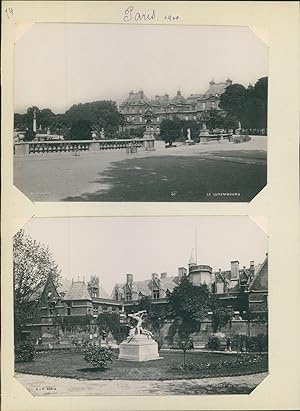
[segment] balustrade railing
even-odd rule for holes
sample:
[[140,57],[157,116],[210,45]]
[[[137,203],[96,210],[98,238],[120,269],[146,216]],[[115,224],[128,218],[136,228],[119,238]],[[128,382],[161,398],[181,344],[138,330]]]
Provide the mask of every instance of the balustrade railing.
[[129,147],[137,149],[143,147],[147,148],[147,140],[143,139],[121,139],[117,140],[93,140],[61,141],[42,141],[20,142],[14,142],[14,154],[18,154],[22,155],[29,154],[29,155],[34,154],[63,153],[74,153],[106,150],[127,149]]

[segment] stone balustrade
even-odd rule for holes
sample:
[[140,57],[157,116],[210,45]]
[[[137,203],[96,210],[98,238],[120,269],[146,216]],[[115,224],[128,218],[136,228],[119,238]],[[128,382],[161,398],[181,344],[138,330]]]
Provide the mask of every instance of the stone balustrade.
[[140,139],[117,139],[115,140],[91,140],[45,141],[15,142],[14,145],[14,154],[19,155],[47,154],[52,153],[67,153],[92,152],[105,150],[126,149],[131,143],[131,147],[138,148],[143,148],[147,150],[154,145],[154,140]]

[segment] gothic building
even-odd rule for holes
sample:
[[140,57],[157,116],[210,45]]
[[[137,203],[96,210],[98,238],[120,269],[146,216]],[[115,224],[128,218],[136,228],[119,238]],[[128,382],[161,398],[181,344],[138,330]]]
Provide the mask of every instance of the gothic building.
[[130,312],[143,297],[148,297],[153,304],[165,304],[170,294],[179,284],[182,278],[187,277],[195,287],[205,283],[213,294],[214,292],[224,304],[231,307],[237,312],[249,311],[267,316],[268,276],[268,256],[260,265],[255,265],[254,261],[250,261],[249,267],[239,268],[239,261],[231,261],[231,270],[225,271],[220,270],[215,271],[208,265],[198,264],[193,252],[187,267],[179,267],[176,275],[169,275],[164,272],[159,275],[155,273],[148,279],[135,282],[132,274],[126,274],[125,282],[115,284],[110,297],[101,285],[98,277],[92,275],[88,282],[81,280],[63,281],[61,285],[56,288],[50,276],[45,286],[34,294],[31,299],[32,309],[27,320],[27,329],[30,334],[36,337],[43,335],[56,335],[57,326],[61,319],[69,319],[90,316],[96,318],[100,312],[123,313]]
[[119,105],[119,110],[124,119],[125,128],[130,129],[145,126],[144,112],[150,106],[154,116],[152,123],[155,132],[159,133],[159,126],[162,120],[167,119],[173,119],[176,117],[182,120],[199,120],[202,112],[214,108],[219,109],[220,96],[225,92],[226,87],[232,84],[232,81],[228,78],[225,82],[215,83],[214,80],[210,81],[207,91],[203,94],[192,94],[185,98],[180,91],[172,98],[167,94],[161,96],[157,95],[151,99],[146,96],[142,90],[137,92],[131,91],[126,99]]

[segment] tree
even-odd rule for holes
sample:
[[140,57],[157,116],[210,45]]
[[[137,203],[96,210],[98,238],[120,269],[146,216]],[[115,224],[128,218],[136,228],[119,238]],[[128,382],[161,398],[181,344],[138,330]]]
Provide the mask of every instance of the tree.
[[220,102],[219,107],[239,120],[242,124],[245,119],[245,110],[247,98],[247,91],[245,87],[240,84],[234,84],[227,87],[225,91],[220,97]]
[[91,125],[90,121],[86,120],[78,120],[74,122],[73,122],[70,130],[70,134],[69,136],[71,140],[90,140],[92,139],[91,130]]
[[173,320],[173,326],[172,328],[174,333],[178,332],[179,337],[183,336],[184,338],[188,338],[191,334],[199,330],[201,320],[206,317],[209,310],[210,293],[208,287],[205,285],[195,286],[185,277],[183,277],[179,285],[175,287],[168,300],[167,306],[168,312],[167,314],[169,318]]
[[221,331],[222,327],[226,326],[231,320],[233,316],[234,313],[232,308],[231,307],[227,307],[220,304],[213,309],[212,314],[212,328],[214,333]]
[[223,127],[224,120],[224,116],[222,112],[221,111],[214,108],[210,108],[212,109],[206,111],[202,113],[201,117],[201,121],[205,123],[207,125],[208,129],[212,129],[219,128]]
[[15,333],[19,335],[23,328],[28,311],[32,309],[31,300],[35,293],[42,290],[50,275],[55,284],[58,284],[60,273],[56,264],[48,248],[40,243],[34,240],[28,235],[25,234],[24,230],[19,230],[13,238],[13,264],[14,286],[14,299],[15,321]]
[[96,323],[100,331],[104,331],[107,335],[110,332],[118,343],[122,342],[126,337],[127,335],[125,328],[121,323],[119,314],[115,313],[111,313],[105,312],[107,313],[100,313],[97,318]]
[[81,104],[73,105],[70,109],[66,111],[65,115],[67,120],[73,124],[79,121],[83,121],[88,122],[93,129],[100,134],[101,129],[104,128],[105,136],[112,139],[122,123],[122,117],[118,110],[116,103],[112,101],[102,100],[104,101],[99,101]]
[[169,144],[171,146],[174,141],[182,139],[183,135],[182,130],[183,126],[183,122],[180,119],[176,118],[174,120],[166,119],[162,120],[161,124],[160,125],[160,136],[162,140]]
[[55,121],[55,115],[50,109],[46,108],[39,111],[37,119],[38,125],[40,125],[43,130],[45,130],[49,127],[51,129]]

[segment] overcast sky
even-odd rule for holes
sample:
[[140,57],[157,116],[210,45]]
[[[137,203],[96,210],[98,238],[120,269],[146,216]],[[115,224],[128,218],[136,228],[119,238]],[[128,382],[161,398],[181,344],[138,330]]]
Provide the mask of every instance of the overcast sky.
[[193,93],[203,93],[207,90],[209,81],[213,78],[217,82],[225,81],[228,76],[236,83],[247,85],[268,74],[268,49],[248,27],[133,25],[38,23],[18,40],[15,50],[15,112],[24,112],[30,106],[35,105],[41,108],[50,108],[56,113],[63,112],[73,104],[106,99],[121,102],[127,95],[129,91],[143,89],[148,97],[167,93],[172,97],[179,88],[184,96]]
[[230,260],[239,260],[241,266],[249,266],[250,259],[260,264],[264,259],[268,248],[268,240],[266,234],[257,227],[248,217],[240,216],[212,217],[111,217],[67,218],[34,218],[25,225],[25,232],[41,243],[48,245],[53,256],[62,271],[62,277],[76,280],[78,276],[87,281],[92,274],[99,275],[100,280],[106,291],[110,293],[115,283],[124,281],[126,272],[133,274],[135,280],[150,279],[152,273],[166,272],[170,275],[177,275],[177,268],[181,266],[187,266],[197,236],[197,246],[198,263],[210,265],[214,270],[223,269],[230,269]]

